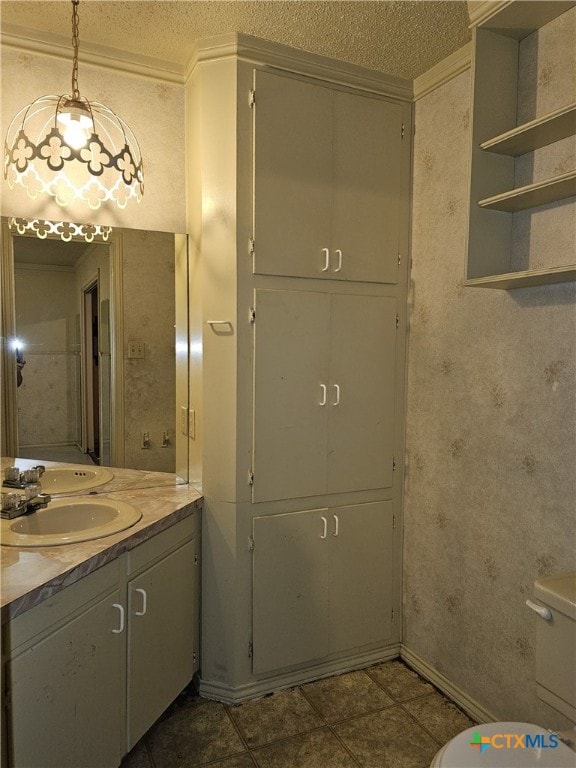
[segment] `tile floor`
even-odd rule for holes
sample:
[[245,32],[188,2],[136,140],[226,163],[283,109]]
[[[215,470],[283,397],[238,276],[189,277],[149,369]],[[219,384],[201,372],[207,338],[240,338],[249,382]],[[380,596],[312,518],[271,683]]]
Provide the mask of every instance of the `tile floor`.
[[121,768],[192,768],[208,766],[212,768],[401,768],[427,768],[439,747],[457,733],[472,725],[472,721],[432,686],[397,659],[349,673],[324,679],[233,706],[204,699],[186,692],[170,707],[123,761]]

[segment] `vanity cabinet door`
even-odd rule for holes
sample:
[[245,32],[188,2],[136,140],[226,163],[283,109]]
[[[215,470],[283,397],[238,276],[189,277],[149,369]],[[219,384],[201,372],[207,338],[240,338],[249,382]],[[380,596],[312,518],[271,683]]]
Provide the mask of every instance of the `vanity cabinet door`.
[[[125,673],[125,635],[123,629],[125,616],[119,606],[122,600],[118,589],[102,597],[90,607],[10,660],[8,666],[10,692],[10,768],[98,768],[118,766],[124,753]],[[83,581],[90,582],[90,576]]]
[[196,641],[197,623],[196,606],[197,588],[196,541],[191,540],[130,581],[128,587],[128,749],[132,748],[142,736],[192,679],[196,666]]

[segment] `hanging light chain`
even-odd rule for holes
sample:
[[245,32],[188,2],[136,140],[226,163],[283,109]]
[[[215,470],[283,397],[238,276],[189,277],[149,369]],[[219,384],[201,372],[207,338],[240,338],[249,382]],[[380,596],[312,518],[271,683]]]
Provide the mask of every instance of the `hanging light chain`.
[[80,99],[80,94],[78,84],[78,61],[79,39],[79,21],[78,10],[79,0],[71,0],[73,8],[72,17],[72,34],[73,56],[72,83],[72,95],[73,99]]

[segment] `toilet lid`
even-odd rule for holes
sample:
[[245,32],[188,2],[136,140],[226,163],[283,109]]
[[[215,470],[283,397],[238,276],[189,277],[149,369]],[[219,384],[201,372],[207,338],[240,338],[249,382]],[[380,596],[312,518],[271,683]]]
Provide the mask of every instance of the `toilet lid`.
[[560,741],[556,735],[536,725],[518,722],[500,722],[480,725],[470,728],[459,734],[444,746],[437,754],[430,768],[576,768],[576,753]]

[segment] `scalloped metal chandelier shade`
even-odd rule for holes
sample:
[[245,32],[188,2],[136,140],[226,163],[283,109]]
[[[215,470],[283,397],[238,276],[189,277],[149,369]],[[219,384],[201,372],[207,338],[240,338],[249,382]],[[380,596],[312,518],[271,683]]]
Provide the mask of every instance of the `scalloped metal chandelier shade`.
[[20,110],[13,119],[8,129],[5,142],[4,176],[12,190],[17,183],[25,188],[29,197],[34,199],[46,194],[53,196],[58,204],[66,206],[77,199],[86,202],[91,209],[96,210],[104,203],[112,202],[123,209],[132,198],[140,202],[144,189],[143,165],[140,149],[135,136],[126,123],[104,104],[89,101],[80,95],[77,78],[78,66],[78,0],[72,0],[73,54],[72,95],[50,95],[42,96]]

